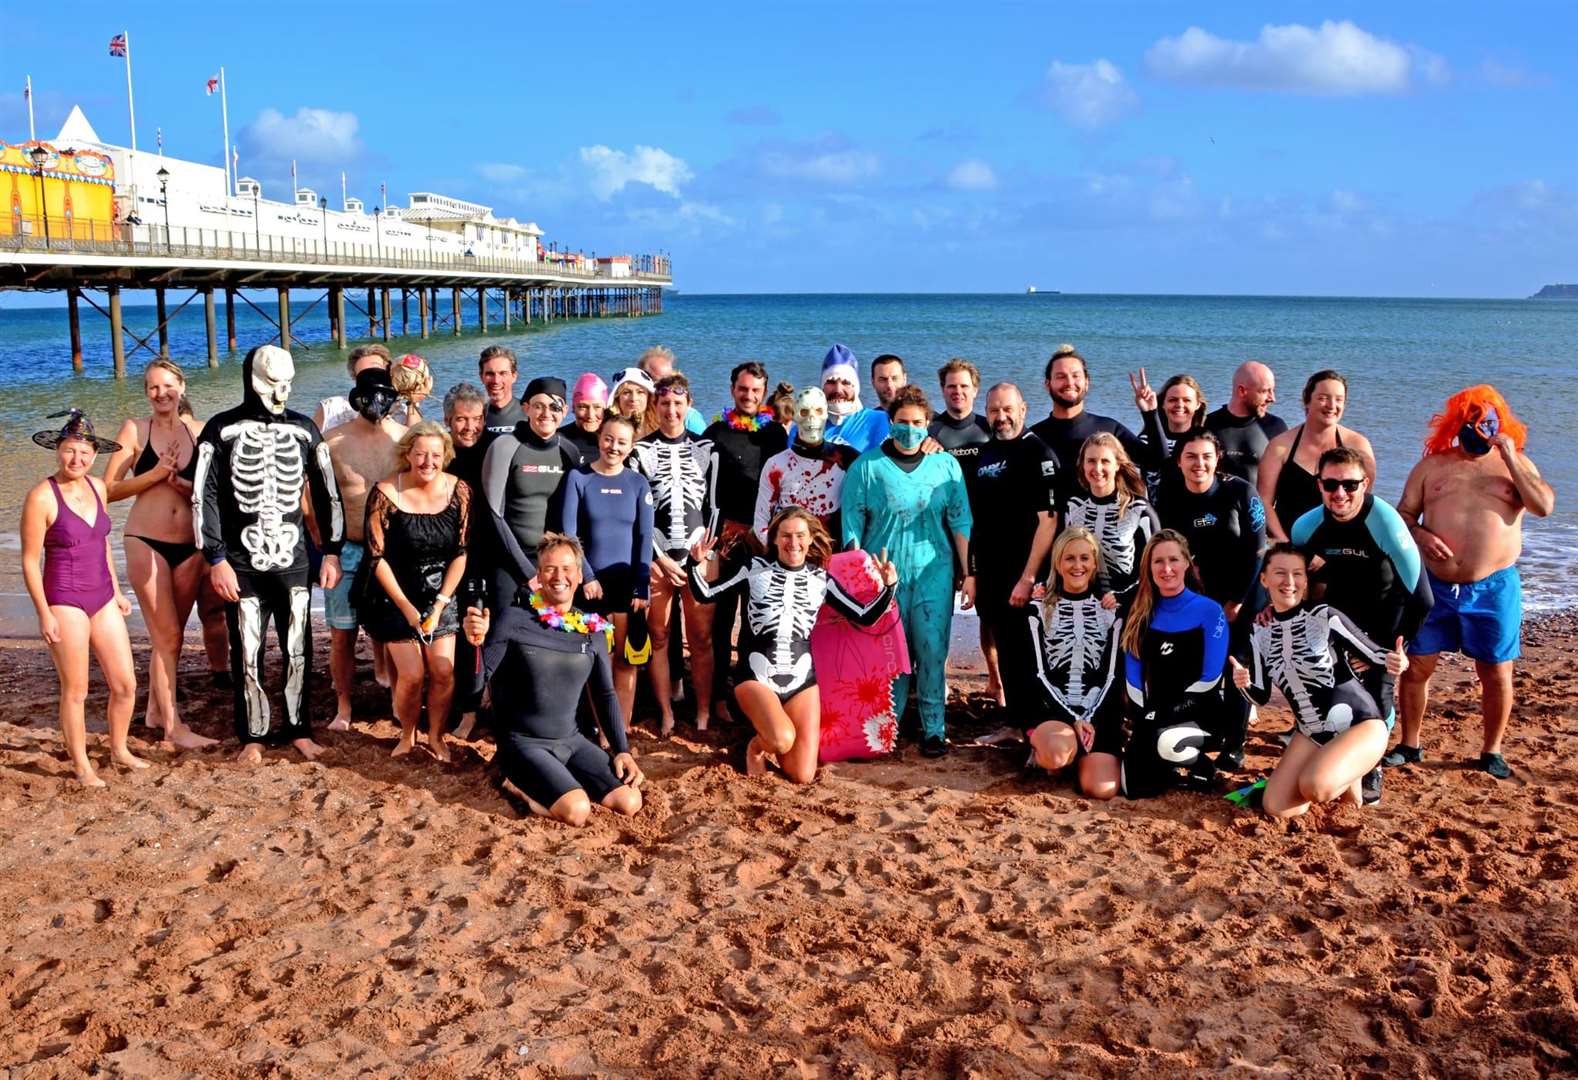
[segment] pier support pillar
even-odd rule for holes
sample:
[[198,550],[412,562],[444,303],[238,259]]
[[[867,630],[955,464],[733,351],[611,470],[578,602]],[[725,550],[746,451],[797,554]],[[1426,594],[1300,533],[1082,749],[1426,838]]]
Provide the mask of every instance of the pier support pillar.
[[486,287],[478,287],[477,292],[477,303],[479,331],[484,334],[488,333],[487,292]]
[[203,294],[207,352],[207,363],[210,368],[215,368],[219,367],[218,352],[216,307],[212,286],[205,286],[202,290]]
[[401,296],[402,336],[409,336],[409,289],[401,288]]
[[227,352],[233,354],[237,349],[237,337],[235,313],[235,290],[227,286],[225,290],[226,312],[227,342]]
[[279,332],[280,346],[288,351],[291,347],[290,293],[288,288],[281,287],[277,291]]
[[377,335],[377,317],[376,294],[374,288],[368,287],[366,301],[366,310],[368,321],[368,337],[371,338]]
[[120,286],[112,284],[107,287],[114,371],[115,378],[125,378],[126,360]]
[[156,311],[158,323],[157,332],[159,344],[159,356],[164,359],[170,359],[166,291],[164,287],[160,286],[155,288],[156,298]]
[[79,313],[79,289],[72,287],[67,289],[68,309],[68,318],[72,366],[74,373],[82,373],[84,364]]
[[461,332],[461,289],[456,287],[451,289],[451,300],[453,327],[453,336],[460,336]]
[[512,314],[511,305],[512,301],[510,288],[506,286],[503,290],[503,299],[504,327],[507,334],[510,331],[512,323]]
[[386,287],[380,290],[380,316],[382,341],[388,342],[391,338],[391,299],[390,290]]
[[426,340],[429,336],[429,303],[428,290],[423,286],[417,290],[419,317],[420,338]]
[[336,345],[339,350],[345,350],[347,346],[347,336],[345,324],[345,303],[343,286],[332,286],[330,290],[330,314]]

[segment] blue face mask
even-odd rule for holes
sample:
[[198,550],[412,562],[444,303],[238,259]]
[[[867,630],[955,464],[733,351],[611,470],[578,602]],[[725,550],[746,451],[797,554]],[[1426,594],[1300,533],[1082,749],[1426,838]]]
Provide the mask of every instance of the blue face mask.
[[917,450],[927,436],[927,428],[916,425],[895,423],[890,426],[890,434],[897,446],[902,450],[911,451]]
[[1464,424],[1460,430],[1458,438],[1460,447],[1472,456],[1482,456],[1488,454],[1492,448],[1490,441],[1499,431],[1499,417],[1494,408],[1489,408],[1476,424]]

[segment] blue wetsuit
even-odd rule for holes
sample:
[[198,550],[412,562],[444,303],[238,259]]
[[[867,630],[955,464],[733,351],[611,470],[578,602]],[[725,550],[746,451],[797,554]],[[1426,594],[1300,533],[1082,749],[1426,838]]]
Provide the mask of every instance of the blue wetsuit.
[[1191,778],[1202,783],[1214,775],[1215,765],[1203,752],[1219,748],[1223,715],[1221,685],[1230,635],[1221,605],[1186,588],[1177,596],[1159,598],[1143,640],[1141,655],[1125,652],[1125,675],[1130,706],[1131,736],[1123,757],[1123,789],[1132,800],[1165,793],[1178,782],[1178,767],[1187,767]]
[[585,606],[602,613],[628,613],[632,598],[648,599],[649,594],[654,514],[650,485],[645,477],[628,466],[615,476],[604,476],[588,465],[582,465],[565,477],[562,508],[563,528],[580,539],[593,575],[590,579],[602,584],[603,596]]
[[911,680],[916,681],[921,723],[926,737],[945,737],[946,662],[953,605],[955,552],[952,534],[971,535],[972,518],[963,477],[957,461],[949,454],[890,455],[886,446],[863,455],[852,464],[845,478],[842,499],[842,538],[845,548],[856,547],[875,555],[885,549],[899,572],[897,598],[910,653],[913,675],[899,675],[894,682],[894,713],[901,717],[907,704]]
[[889,435],[890,419],[884,410],[873,408],[862,408],[841,419],[829,414],[824,433],[824,441],[852,446],[861,453],[877,449]]

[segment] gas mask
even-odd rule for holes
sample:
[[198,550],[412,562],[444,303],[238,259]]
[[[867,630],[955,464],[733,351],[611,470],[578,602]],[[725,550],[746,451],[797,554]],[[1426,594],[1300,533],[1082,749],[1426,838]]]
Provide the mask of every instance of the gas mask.
[[1473,456],[1483,456],[1489,453],[1492,448],[1491,440],[1499,433],[1500,425],[1499,416],[1494,407],[1487,407],[1476,423],[1464,423],[1458,434],[1458,443],[1465,452]]
[[378,423],[391,411],[398,399],[398,393],[391,389],[387,391],[374,390],[361,395],[356,403],[357,413],[372,423]]
[[284,414],[295,371],[290,352],[276,346],[263,346],[258,349],[253,359],[251,377],[251,389],[257,394],[267,410],[276,415]]
[[828,405],[823,391],[818,388],[812,387],[801,391],[795,398],[797,434],[799,440],[811,446],[819,445],[823,440],[828,414]]

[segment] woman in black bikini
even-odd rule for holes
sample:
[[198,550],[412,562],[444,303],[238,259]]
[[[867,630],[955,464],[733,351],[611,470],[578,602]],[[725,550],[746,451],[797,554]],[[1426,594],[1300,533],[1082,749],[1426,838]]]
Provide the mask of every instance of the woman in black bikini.
[[1348,386],[1345,378],[1336,370],[1324,369],[1309,377],[1302,393],[1307,415],[1304,422],[1271,440],[1262,456],[1258,476],[1258,491],[1266,512],[1267,539],[1287,543],[1293,523],[1306,512],[1322,505],[1315,474],[1320,457],[1326,450],[1347,445],[1362,454],[1373,487],[1376,476],[1376,462],[1369,440],[1355,430],[1340,425],[1345,409]]
[[[180,719],[176,705],[176,678],[185,627],[206,574],[194,540],[190,481],[181,475],[191,460],[201,426],[184,407],[185,380],[179,366],[158,358],[145,370],[145,392],[153,411],[147,419],[127,419],[116,438],[121,447],[109,456],[104,477],[109,502],[134,498],[124,530],[127,573],[150,637],[148,725],[163,730],[165,741],[181,750],[213,745],[216,741],[197,734]],[[219,642],[222,647],[226,636],[220,607]]]

